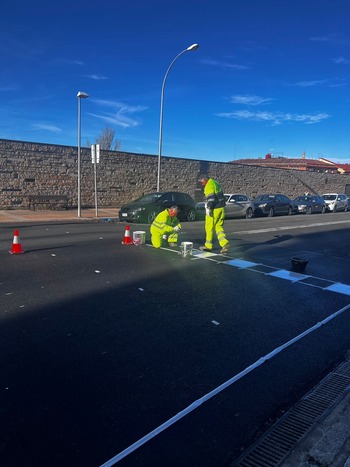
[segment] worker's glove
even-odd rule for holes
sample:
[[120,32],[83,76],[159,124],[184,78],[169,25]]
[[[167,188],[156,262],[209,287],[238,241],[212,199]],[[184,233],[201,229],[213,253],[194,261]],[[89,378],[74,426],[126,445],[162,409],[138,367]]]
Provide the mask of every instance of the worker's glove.
[[181,229],[179,226],[175,226],[174,228],[174,232],[178,233],[179,231],[180,233]]
[[206,215],[208,216],[212,216],[212,211],[208,208],[206,208]]
[[167,240],[168,236],[167,238],[167,235],[163,235],[162,238],[163,240]]

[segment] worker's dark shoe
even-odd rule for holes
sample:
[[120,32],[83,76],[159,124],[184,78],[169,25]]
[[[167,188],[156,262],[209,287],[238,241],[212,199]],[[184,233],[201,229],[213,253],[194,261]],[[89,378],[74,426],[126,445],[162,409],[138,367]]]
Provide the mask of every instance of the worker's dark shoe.
[[212,250],[204,246],[199,246],[199,250],[207,252],[211,252]]
[[222,254],[226,253],[228,252],[230,248],[230,244],[228,243],[223,247],[222,248],[220,252]]
[[169,243],[169,246],[172,247],[177,247],[177,243]]

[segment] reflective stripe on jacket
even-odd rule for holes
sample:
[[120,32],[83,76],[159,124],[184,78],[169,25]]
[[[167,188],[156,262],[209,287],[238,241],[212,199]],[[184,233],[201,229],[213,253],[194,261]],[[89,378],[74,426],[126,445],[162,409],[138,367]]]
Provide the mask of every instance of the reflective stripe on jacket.
[[171,233],[174,231],[174,227],[177,226],[181,227],[180,223],[176,217],[170,217],[168,210],[169,209],[165,209],[165,210],[159,213],[156,217],[151,226],[152,228],[156,230],[162,235],[166,233]]
[[210,209],[221,208],[225,206],[225,200],[224,196],[223,191],[220,184],[215,180],[210,178],[207,182],[204,188],[204,193],[206,201],[206,206]]

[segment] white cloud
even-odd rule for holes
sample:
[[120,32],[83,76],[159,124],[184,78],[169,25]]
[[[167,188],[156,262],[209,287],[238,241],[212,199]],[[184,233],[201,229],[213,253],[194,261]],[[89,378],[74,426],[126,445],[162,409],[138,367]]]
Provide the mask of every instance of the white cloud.
[[52,62],[53,64],[60,65],[74,65],[83,66],[84,64],[85,63],[79,60],[61,59],[53,59]]
[[349,60],[344,58],[345,57],[340,57],[332,59],[334,62],[334,63],[339,64],[350,64],[350,61]]
[[297,114],[277,112],[262,112],[264,111],[254,112],[246,110],[242,110],[238,111],[223,113],[219,113],[215,115],[217,116],[227,118],[242,120],[261,121],[268,122],[272,125],[280,125],[284,123],[293,123],[297,122],[305,124],[311,124],[318,123],[331,117],[332,116],[326,113],[310,114]]
[[91,75],[86,75],[87,77],[97,81],[100,80],[106,80],[110,78],[104,76],[93,74]]
[[102,120],[108,123],[109,123],[126,128],[135,127],[139,125],[140,123],[139,119],[134,119],[118,113],[118,114],[114,115],[110,114],[101,115],[90,113],[89,114],[89,115]]
[[37,124],[33,124],[32,127],[35,130],[43,130],[58,134],[62,132],[62,129],[56,126],[48,124],[44,124],[38,123]]
[[270,98],[266,98],[254,95],[235,95],[230,97],[230,102],[235,104],[254,105],[258,105],[270,102],[274,100],[275,99]]
[[229,68],[227,69],[247,70],[251,68],[249,67],[244,65],[240,65],[227,62],[214,60],[210,59],[204,59],[200,62],[206,65],[214,66],[226,69]]
[[331,34],[327,34],[319,36],[314,36],[309,38],[310,41],[319,42],[327,42],[331,43],[336,44],[348,45],[349,43],[348,39],[343,37],[343,35],[339,33],[329,33]]
[[120,126],[124,128],[136,127],[141,123],[140,119],[131,117],[130,115],[141,112],[148,109],[148,107],[139,105],[133,106],[128,105],[118,101],[100,100],[96,99],[92,101],[102,107],[112,108],[113,112],[105,112],[98,114],[89,113],[92,116],[101,119],[109,123]]
[[18,86],[9,86],[5,87],[0,87],[0,92],[14,91],[18,91]]
[[347,80],[346,80],[342,78],[334,78],[330,79],[319,80],[301,81],[294,84],[296,86],[303,87],[324,86],[332,88],[335,87],[340,87],[346,85],[347,85]]
[[323,42],[327,42],[332,41],[332,40],[331,36],[326,35],[324,36],[318,36],[310,37],[309,39],[310,41]]
[[330,81],[327,79],[323,80],[318,80],[302,81],[295,83],[295,86],[305,87],[309,87],[322,85]]

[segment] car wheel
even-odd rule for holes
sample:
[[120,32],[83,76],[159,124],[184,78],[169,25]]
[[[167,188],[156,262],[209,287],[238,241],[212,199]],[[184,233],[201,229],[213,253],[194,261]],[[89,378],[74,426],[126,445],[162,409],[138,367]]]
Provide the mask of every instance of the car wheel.
[[346,205],[344,209],[345,212],[349,211],[348,210],[348,205]]
[[150,211],[147,217],[147,221],[150,225],[153,222],[157,215],[157,212],[155,211]]
[[306,212],[306,214],[310,214],[308,215],[312,214],[312,207],[310,206],[308,206]]
[[288,215],[292,215],[293,211],[292,207],[290,206],[289,205],[288,211]]
[[252,208],[248,208],[246,212],[245,216],[247,219],[251,219],[253,216],[253,212]]
[[335,204],[333,211],[333,213],[336,213],[337,211],[337,207]]
[[321,213],[324,214],[326,213],[326,209],[323,205],[322,208]]
[[274,210],[274,209],[272,206],[269,210],[268,217],[273,217],[275,213]]
[[194,221],[196,217],[196,213],[194,209],[189,209],[186,215],[186,219],[189,223],[190,222]]

